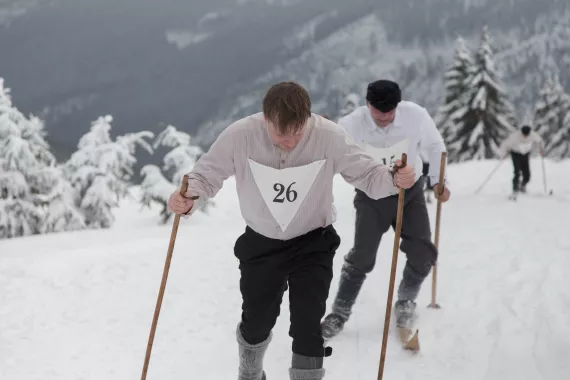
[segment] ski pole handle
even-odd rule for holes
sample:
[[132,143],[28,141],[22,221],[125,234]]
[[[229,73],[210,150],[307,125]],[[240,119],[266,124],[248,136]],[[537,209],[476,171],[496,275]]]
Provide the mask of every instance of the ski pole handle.
[[399,169],[404,168],[407,164],[407,155],[406,153],[402,153],[401,161],[401,165],[394,165],[392,170],[391,173],[392,178],[393,180],[396,173],[397,173]]
[[[184,197],[188,190],[188,182],[189,178],[188,175],[184,175],[180,192],[180,194]],[[195,200],[199,199],[199,196],[192,196],[188,199]]]
[[438,193],[439,195],[443,194],[445,186],[444,187],[445,175],[445,168],[446,162],[447,152],[442,152],[440,164],[440,169],[438,187]]
[[188,189],[188,184],[189,178],[187,174],[183,176],[182,184],[180,192],[181,195],[185,196],[186,193]]
[[404,168],[407,164],[407,155],[406,153],[402,153],[401,161],[401,165],[394,165],[391,171],[390,170],[390,174],[392,178],[393,184],[393,185],[398,188],[400,187],[396,185],[395,180],[395,176],[399,169]]
[[397,166],[396,173],[398,169],[404,168],[407,164],[407,155],[406,153],[402,153],[401,161],[402,163],[398,168]]

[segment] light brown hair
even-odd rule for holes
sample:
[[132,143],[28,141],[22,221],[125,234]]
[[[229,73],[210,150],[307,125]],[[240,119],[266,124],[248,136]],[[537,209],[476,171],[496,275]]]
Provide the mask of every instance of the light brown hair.
[[266,118],[276,126],[280,134],[286,135],[295,133],[301,129],[306,123],[311,114],[311,101],[307,90],[297,83],[291,82],[282,82],[272,86],[267,92],[263,100],[263,112]]

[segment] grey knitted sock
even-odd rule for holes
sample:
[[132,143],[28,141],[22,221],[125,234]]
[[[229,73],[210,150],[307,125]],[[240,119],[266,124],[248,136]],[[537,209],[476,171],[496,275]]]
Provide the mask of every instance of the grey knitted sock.
[[402,279],[399,285],[398,292],[398,300],[408,300],[415,301],[420,291],[422,284],[426,277],[426,276],[421,275],[415,271],[407,264],[404,269]]
[[311,357],[300,355],[294,353],[292,360],[292,368],[289,369],[290,379],[293,380],[320,380],[324,378],[325,373],[325,369],[322,368],[323,364],[323,357]]
[[324,378],[325,373],[325,369],[321,368],[322,369],[301,369],[289,368],[290,380],[320,380]]
[[238,380],[265,380],[265,374],[263,370],[263,359],[267,348],[272,338],[272,332],[265,341],[258,344],[253,345],[246,342],[242,335],[238,325],[236,332],[237,341],[239,346],[239,371]]

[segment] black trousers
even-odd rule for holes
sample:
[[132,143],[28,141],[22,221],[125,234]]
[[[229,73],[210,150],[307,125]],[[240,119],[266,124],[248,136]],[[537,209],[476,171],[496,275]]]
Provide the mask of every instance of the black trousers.
[[[530,180],[530,170],[529,159],[530,153],[522,154],[514,152],[511,152],[511,156],[513,164],[514,169],[513,184],[513,191],[518,191],[521,187],[525,187]],[[522,184],[520,181],[520,177],[522,173]]]
[[297,354],[312,357],[325,357],[324,341],[321,333],[320,322],[324,315],[331,281],[333,276],[333,259],[340,242],[340,238],[332,226],[328,226],[287,241],[271,239],[259,234],[247,227],[245,233],[238,238],[234,247],[235,255],[240,261],[240,288],[243,300],[240,330],[245,340],[251,344],[260,343],[267,339],[277,320],[284,292],[289,288],[290,312],[291,316],[289,335],[293,338],[292,351]]
[[[377,200],[372,199],[358,190],[354,200],[356,211],[356,221],[354,245],[352,250],[346,255],[345,260],[347,264],[363,274],[371,273],[375,265],[377,253],[382,236],[390,227],[394,228],[396,223],[398,197],[397,195]],[[407,266],[420,277],[426,277],[437,260],[438,251],[431,241],[431,231],[428,212],[422,190],[423,186],[421,178],[417,183],[405,192],[402,229],[401,234],[401,249],[407,256]]]
[[431,190],[431,183],[430,179],[428,175],[429,171],[429,168],[430,164],[428,163],[423,163],[422,172],[422,177],[424,181],[424,184],[425,190]]

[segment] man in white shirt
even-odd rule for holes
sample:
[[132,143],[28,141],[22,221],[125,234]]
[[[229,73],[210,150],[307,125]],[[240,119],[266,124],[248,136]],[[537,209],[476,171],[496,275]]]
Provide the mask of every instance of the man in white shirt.
[[239,260],[242,315],[236,331],[239,353],[239,380],[264,380],[263,359],[272,337],[272,331],[280,312],[280,306],[284,292],[289,288],[290,311],[291,319],[289,334],[293,339],[292,348],[293,353],[289,375],[291,380],[319,380],[324,377],[323,358],[331,354],[331,349],[324,347],[320,324],[326,310],[326,303],[333,274],[333,258],[341,240],[332,225],[335,221],[333,202],[333,178],[338,173],[348,182],[375,200],[386,196],[396,186],[407,188],[412,186],[416,175],[412,164],[391,172],[387,166],[377,162],[353,141],[339,125],[311,112],[311,102],[308,92],[296,83],[287,82],[277,84],[269,89],[263,100],[263,111],[241,119],[226,128],[188,174],[190,183],[184,197],[177,190],[169,200],[169,209],[178,214],[193,213],[194,197],[213,198],[228,177],[235,175],[240,210],[247,226],[235,243],[234,254]]
[[[429,176],[432,188],[438,187],[441,155],[446,149],[442,138],[428,112],[417,104],[401,100],[401,92],[397,83],[385,79],[370,83],[367,89],[367,105],[358,108],[338,121],[354,139],[359,144],[380,162],[391,166],[404,151],[408,156],[408,161],[418,167],[422,167],[421,151],[425,151],[429,164]],[[339,289],[332,307],[332,311],[321,324],[324,339],[330,339],[341,331],[352,312],[352,308],[367,274],[373,270],[381,238],[388,229],[395,226],[397,213],[398,189],[394,187],[388,196],[375,200],[358,190],[354,199],[356,213],[354,245],[346,256],[340,277]],[[437,259],[437,250],[431,241],[430,223],[423,191],[422,172],[416,172],[415,184],[406,191],[403,219],[401,250],[406,253],[407,262],[403,271],[403,277],[398,289],[398,299],[394,307],[398,327],[409,327],[415,310],[415,301],[421,286]],[[450,191],[445,187],[441,194],[434,190],[434,196],[444,202],[450,198]]]
[[[512,159],[514,171],[514,175],[512,184],[513,188],[513,194],[515,195],[519,192],[526,193],[526,186],[530,180],[531,172],[530,174],[529,156],[533,149],[538,147],[541,155],[544,156],[544,141],[536,132],[532,131],[530,126],[524,125],[521,129],[511,134],[501,145],[501,153],[504,158],[510,153]],[[520,180],[522,174],[522,183]]]

